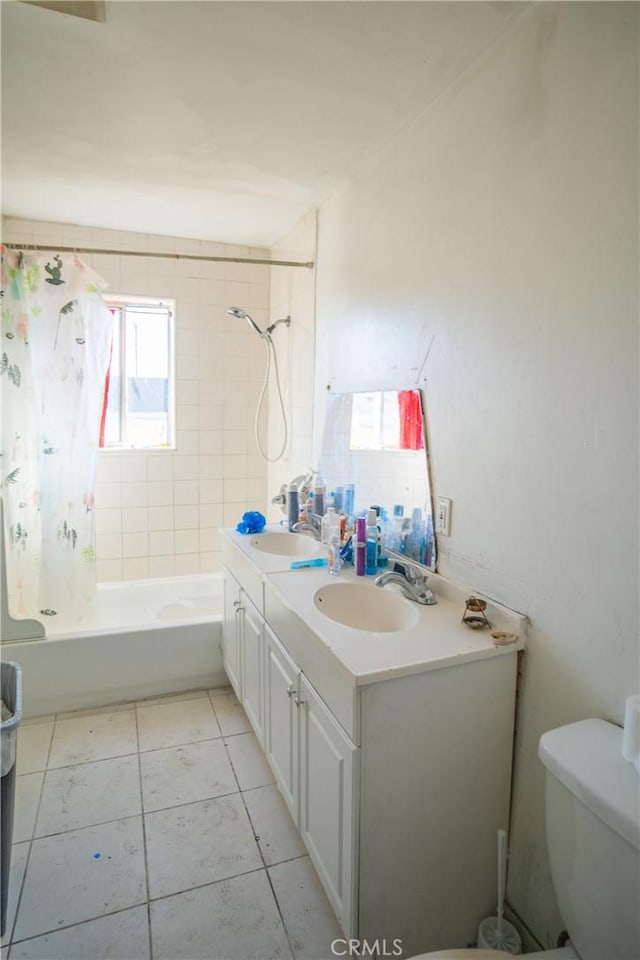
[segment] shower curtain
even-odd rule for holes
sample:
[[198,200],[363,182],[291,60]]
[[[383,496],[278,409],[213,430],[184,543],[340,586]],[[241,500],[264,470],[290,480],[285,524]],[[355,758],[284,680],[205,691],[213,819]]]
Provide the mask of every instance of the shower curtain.
[[2,404],[2,456],[0,460],[0,492],[5,504],[8,590],[11,614],[21,617],[54,618],[69,625],[80,622],[91,606],[95,590],[95,555],[93,505],[97,444],[112,337],[112,319],[101,292],[104,282],[77,257],[2,250],[0,380]]

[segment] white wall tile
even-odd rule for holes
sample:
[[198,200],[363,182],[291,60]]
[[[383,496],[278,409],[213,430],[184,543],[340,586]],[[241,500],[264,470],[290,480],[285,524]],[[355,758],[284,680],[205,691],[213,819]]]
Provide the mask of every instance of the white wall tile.
[[152,482],[161,481],[173,481],[175,453],[162,451],[153,453],[148,456],[147,470],[148,474],[148,480]]
[[122,484],[122,507],[146,507],[148,503],[149,484],[146,482],[127,482]]
[[176,505],[188,505],[197,504],[199,499],[198,480],[177,480],[174,485],[174,501]]
[[201,504],[210,503],[222,503],[223,499],[223,483],[222,479],[215,479],[211,480],[203,480],[198,483],[199,493],[199,501]]
[[150,576],[149,569],[149,559],[146,557],[134,557],[136,558],[124,559],[122,564],[123,576],[123,580],[132,580],[145,579]]
[[166,481],[152,481],[148,483],[148,506],[159,506],[172,505],[174,498],[174,483]]
[[174,507],[174,526],[175,530],[196,529],[199,524],[199,510],[198,506],[192,505],[178,505]]
[[153,532],[173,530],[173,511],[171,506],[153,506],[148,508],[148,530]]
[[96,554],[99,561],[114,559],[122,558],[122,534],[103,534],[96,537]]
[[148,536],[147,532],[125,533],[122,536],[122,558],[146,557],[148,554]]
[[174,466],[174,477],[176,481],[185,480],[198,479],[198,456],[184,456],[177,454]]
[[124,483],[137,482],[146,482],[147,478],[147,457],[143,454],[131,452],[126,452],[121,457],[121,479]]
[[168,531],[153,531],[149,533],[149,557],[167,556],[174,553],[174,533],[172,529]]
[[[122,510],[121,518],[123,531],[130,533],[136,533],[148,530],[148,512],[146,507],[127,507]],[[115,530],[110,532],[116,532]]]
[[161,578],[175,576],[175,558],[172,552],[172,555],[154,557],[153,555],[149,559],[149,576],[152,578]]
[[175,532],[175,546],[174,551],[176,555],[181,554],[199,552],[199,530],[195,528],[186,530],[178,529]]

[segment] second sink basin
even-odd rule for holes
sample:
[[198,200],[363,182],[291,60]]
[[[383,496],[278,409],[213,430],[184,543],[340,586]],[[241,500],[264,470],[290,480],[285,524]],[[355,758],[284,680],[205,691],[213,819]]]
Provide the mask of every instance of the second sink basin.
[[262,552],[280,556],[299,557],[314,557],[322,554],[324,545],[303,533],[269,532],[253,535],[250,541],[252,547]]
[[408,601],[394,593],[385,589],[357,583],[335,583],[326,585],[317,590],[314,595],[314,606],[325,616],[345,626],[369,632],[399,632],[413,627],[418,619],[418,615]]

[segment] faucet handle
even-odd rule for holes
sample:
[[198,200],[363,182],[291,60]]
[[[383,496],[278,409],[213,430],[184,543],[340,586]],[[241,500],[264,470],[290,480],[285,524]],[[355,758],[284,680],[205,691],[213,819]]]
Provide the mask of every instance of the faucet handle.
[[396,563],[394,569],[403,575],[410,584],[426,584],[427,580],[422,568],[415,564],[408,561],[401,561],[403,562]]

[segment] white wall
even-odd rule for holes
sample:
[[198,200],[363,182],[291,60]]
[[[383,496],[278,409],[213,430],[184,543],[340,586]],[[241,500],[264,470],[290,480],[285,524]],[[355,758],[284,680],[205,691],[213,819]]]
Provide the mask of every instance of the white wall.
[[424,363],[435,493],[453,498],[452,538],[439,541],[441,570],[528,614],[533,621],[519,706],[509,898],[545,946],[553,945],[561,926],[549,880],[543,821],[543,773],[535,752],[542,731],[582,717],[601,716],[622,722],[624,697],[638,691],[638,160],[637,5],[629,3],[545,3],[524,12],[517,25],[377,155],[319,213],[316,403],[321,406],[326,382],[338,390],[415,384]]
[[[268,466],[268,500],[279,493],[281,485],[316,466],[312,449],[315,322],[315,269],[274,267],[271,276],[271,321],[291,315],[291,326],[279,325],[272,336],[276,346],[288,424],[289,439],[282,459]],[[271,259],[291,260],[301,262],[316,261],[316,211],[310,211],[293,230],[271,248]],[[269,402],[268,455],[275,456],[281,447],[283,435],[275,382],[272,377]],[[276,522],[284,517],[279,507],[269,504],[269,519]]]
[[[238,305],[250,311],[260,325],[268,323],[271,267],[251,264],[158,259],[123,255],[87,255],[83,258],[109,283],[105,293],[174,298],[176,302],[175,325],[176,377],[176,451],[100,451],[96,490],[97,569],[99,581],[125,580],[216,571],[222,567],[218,533],[220,525],[235,525],[246,509],[266,509],[266,466],[253,443],[253,415],[263,372],[263,346],[244,321],[226,315],[228,305]],[[103,248],[120,250],[177,252],[210,256],[268,258],[267,250],[211,242],[81,227],[72,225],[6,218],[2,228],[5,242]]]

